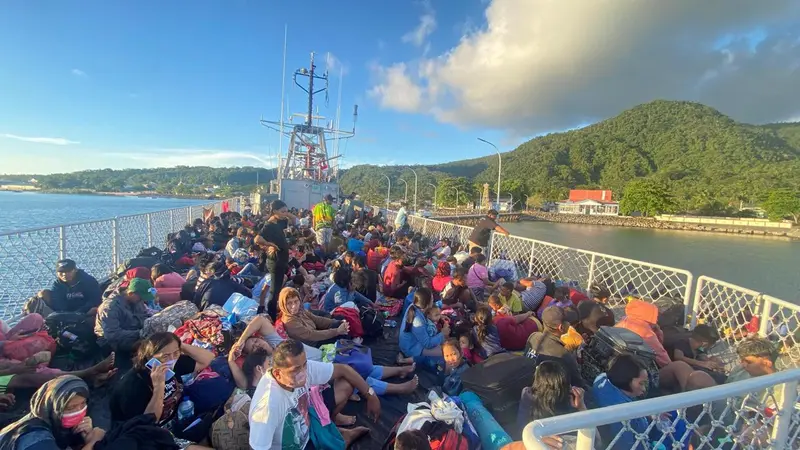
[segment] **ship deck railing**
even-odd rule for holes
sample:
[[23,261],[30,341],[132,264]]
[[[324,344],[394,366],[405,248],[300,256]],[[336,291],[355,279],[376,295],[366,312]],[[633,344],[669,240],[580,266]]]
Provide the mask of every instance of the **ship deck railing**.
[[[634,437],[634,448],[689,448],[689,439],[694,449],[731,448],[800,448],[800,416],[797,387],[800,376],[800,313],[799,305],[705,275],[697,277],[687,270],[511,235],[492,234],[486,253],[489,267],[501,259],[513,262],[520,277],[546,275],[562,281],[575,283],[585,290],[595,284],[608,289],[611,294],[609,305],[618,317],[622,316],[629,296],[651,299],[667,296],[683,302],[686,314],[685,326],[692,328],[699,323],[712,324],[721,334],[721,340],[708,352],[723,359],[729,372],[740,364],[734,350],[737,344],[755,333],[772,341],[780,353],[778,364],[782,370],[775,374],[705,389],[554,417],[529,423],[524,429],[523,440],[527,449],[546,449],[542,438],[560,434],[572,449],[583,450],[602,448],[621,449],[619,442],[625,435]],[[461,225],[453,222],[474,222],[475,216],[427,218],[408,214],[407,222],[411,229],[434,241],[446,238],[466,250],[473,227]],[[661,439],[653,439],[653,426],[666,423],[651,419],[647,433],[633,432],[630,420],[642,417],[656,417],[671,412],[675,414],[671,432],[661,433]],[[601,441],[598,430],[622,422],[622,429],[615,435]],[[783,399],[770,406],[754,396],[767,389],[773,398]],[[679,422],[687,424],[688,433],[676,437]],[[383,209],[389,224],[394,222],[395,212]],[[698,408],[703,414],[696,418]]]

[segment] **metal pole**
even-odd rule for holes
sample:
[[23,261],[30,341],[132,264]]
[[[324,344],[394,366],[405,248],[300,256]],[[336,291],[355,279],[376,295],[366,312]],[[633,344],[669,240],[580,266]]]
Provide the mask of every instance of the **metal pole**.
[[436,195],[437,189],[435,185],[431,183],[429,183],[427,184],[434,188],[433,206],[434,210],[436,209]]
[[146,214],[147,237],[148,243],[148,247],[152,247],[153,245],[152,229],[152,225],[151,214]]
[[408,184],[404,179],[400,179],[405,185],[405,189],[404,202],[406,202],[407,204],[408,188]]
[[415,181],[414,196],[414,210],[416,213],[417,209],[417,193],[418,177],[416,172],[414,169],[408,168],[414,173],[415,177]]
[[387,180],[388,184],[386,202],[386,207],[387,213],[388,215],[390,201],[391,187],[391,181],[389,177],[384,174],[383,175]]
[[479,141],[483,142],[492,146],[496,151],[498,156],[499,162],[498,171],[497,190],[497,194],[496,196],[497,200],[497,206],[499,209],[500,199],[501,176],[502,172],[502,157],[500,152],[496,145],[482,138],[478,138]]
[[112,221],[112,273],[117,270],[119,263],[119,245],[120,247],[119,235],[118,222],[116,217]]
[[64,226],[60,226],[59,229],[59,260],[67,259],[66,258],[66,250],[65,231]]
[[459,201],[458,203],[459,192],[458,188],[454,188],[456,192],[456,208],[458,207]]

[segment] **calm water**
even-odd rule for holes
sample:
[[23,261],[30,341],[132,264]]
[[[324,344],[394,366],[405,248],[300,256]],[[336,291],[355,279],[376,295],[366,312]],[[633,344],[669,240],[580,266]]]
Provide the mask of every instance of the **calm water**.
[[0,192],[0,233],[15,230],[45,227],[60,224],[111,218],[117,216],[137,214],[192,205],[212,203],[212,200],[204,200],[125,197],[105,196]]
[[785,300],[800,304],[800,243],[770,238],[733,236],[721,234],[568,224],[541,222],[523,222],[508,225],[509,231],[513,234],[567,246],[630,258],[688,270],[697,277],[705,275],[772,295]]

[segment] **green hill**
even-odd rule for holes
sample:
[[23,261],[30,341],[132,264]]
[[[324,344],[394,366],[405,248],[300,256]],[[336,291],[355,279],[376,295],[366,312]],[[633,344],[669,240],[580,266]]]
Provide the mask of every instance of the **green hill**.
[[[718,210],[727,205],[762,202],[774,188],[800,186],[800,123],[769,124],[760,126],[738,123],[712,108],[696,103],[658,100],[632,108],[615,117],[580,129],[538,137],[522,144],[513,151],[503,154],[503,193],[512,192],[517,199],[527,195],[543,200],[563,200],[570,188],[611,188],[619,199],[625,186],[630,180],[646,178],[666,183],[681,210]],[[453,177],[464,177],[476,186],[488,182],[493,189],[497,174],[497,157],[492,156],[428,166],[414,167],[426,183]],[[413,174],[399,167],[355,166],[342,175],[340,182],[345,192],[355,191],[378,201],[386,196],[386,183],[382,172],[395,179],[400,175],[413,183]],[[432,199],[432,189],[420,187],[420,199]],[[393,187],[393,199],[403,195]]]

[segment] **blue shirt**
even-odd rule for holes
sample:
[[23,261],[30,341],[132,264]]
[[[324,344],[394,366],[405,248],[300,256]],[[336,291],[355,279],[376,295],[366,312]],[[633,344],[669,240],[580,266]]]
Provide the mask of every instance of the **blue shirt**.
[[357,254],[361,252],[362,251],[364,246],[364,242],[360,240],[350,237],[347,244],[347,249],[352,252]]

